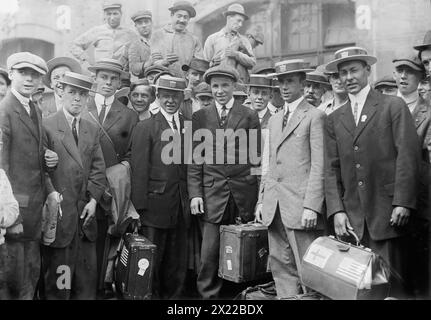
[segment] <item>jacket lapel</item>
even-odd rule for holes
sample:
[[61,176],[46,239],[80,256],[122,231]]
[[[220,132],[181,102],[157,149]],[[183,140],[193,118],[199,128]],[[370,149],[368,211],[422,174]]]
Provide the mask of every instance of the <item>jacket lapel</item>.
[[425,121],[428,108],[429,108],[423,100],[417,105],[412,115],[415,122],[415,126],[417,130],[423,122],[424,121]]
[[[91,113],[96,120],[98,119],[98,115],[97,108],[95,103],[94,96],[89,102],[87,108],[89,113]],[[94,119],[90,119],[93,121],[94,121]]]
[[209,130],[213,129],[215,130],[217,129],[221,129],[220,124],[220,120],[218,110],[214,103],[211,107],[205,109],[208,115],[207,118],[208,123],[206,124],[206,128],[211,129]]
[[[10,98],[13,99],[15,110],[19,115],[20,119],[25,125],[36,139],[38,141],[40,141],[41,131],[41,117],[40,119],[39,114],[38,112],[39,128],[36,128],[36,126],[25,109],[16,97],[10,92],[9,91]],[[39,134],[38,136],[38,132],[39,130]]]
[[104,129],[107,131],[117,122],[122,118],[121,110],[122,112],[122,107],[115,99],[109,111],[103,124]]
[[356,128],[354,138],[354,142],[358,139],[361,134],[371,121],[377,110],[376,107],[378,104],[378,98],[373,90],[371,90],[367,98],[360,116],[358,125]]
[[[90,141],[88,133],[88,128],[86,123],[81,116],[81,120],[79,126],[79,135],[78,143],[79,155],[84,155],[88,145],[89,140]],[[81,156],[80,157],[81,161],[83,160]]]
[[234,132],[237,127],[240,121],[243,117],[242,118],[242,113],[238,103],[236,102],[235,102],[232,108],[228,117],[227,126],[228,129],[232,129]]
[[[277,148],[281,145],[294,130],[298,127],[301,122],[305,117],[307,112],[308,112],[306,99],[305,101],[305,98],[298,106],[288,123],[284,131],[282,131],[281,138],[278,143]],[[283,112],[282,120],[282,122],[284,117],[284,113]],[[280,128],[282,128],[282,124],[281,122]]]
[[[73,137],[72,132],[67,121],[65,116],[63,112],[59,112],[56,114],[57,120],[57,124],[59,133],[59,137],[63,144],[65,148],[74,160],[82,167],[83,167],[82,161],[79,152],[78,148]],[[81,132],[81,127],[80,130]]]
[[342,113],[340,117],[340,122],[342,123],[345,128],[351,135],[353,138],[356,129],[356,125],[354,119],[350,101],[348,101],[342,108],[343,108]]
[[267,110],[263,118],[262,117],[261,128],[263,129],[267,127],[270,117],[271,119],[271,114],[268,108]]

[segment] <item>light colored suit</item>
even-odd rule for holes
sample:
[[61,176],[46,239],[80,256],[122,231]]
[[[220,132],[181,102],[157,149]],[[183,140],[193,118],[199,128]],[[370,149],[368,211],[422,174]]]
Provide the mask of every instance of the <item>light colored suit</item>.
[[[311,105],[304,99],[300,103],[290,118],[284,130],[282,128],[284,112],[280,112],[271,117],[268,124],[269,134],[268,144],[265,148],[265,154],[269,153],[269,158],[264,155],[264,159],[269,159],[269,163],[265,165],[260,189],[259,202],[263,204],[262,212],[264,225],[268,226],[269,230],[270,263],[277,290],[278,297],[283,298],[300,293],[301,260],[311,242],[315,240],[323,228],[323,220],[321,215],[324,199],[324,163],[323,134],[326,115]],[[318,213],[318,220],[317,231],[305,231],[301,224],[302,216],[305,208]]]

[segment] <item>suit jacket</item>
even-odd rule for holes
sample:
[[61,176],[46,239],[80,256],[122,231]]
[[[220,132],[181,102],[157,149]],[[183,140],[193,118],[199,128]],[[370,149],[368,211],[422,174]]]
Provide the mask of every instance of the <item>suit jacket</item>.
[[326,115],[311,105],[304,98],[292,115],[285,129],[282,131],[284,113],[280,112],[274,115],[269,121],[268,127],[269,131],[269,146],[264,150],[269,151],[269,161],[268,172],[264,175],[260,189],[260,201],[263,205],[263,224],[268,226],[272,224],[278,204],[283,223],[287,228],[302,230],[301,221],[304,208],[310,209],[318,213],[318,229],[323,230],[322,208],[324,200],[324,126]]
[[53,189],[49,179],[46,179],[46,171],[44,156],[46,148],[46,136],[45,132],[42,128],[42,119],[40,110],[35,106],[38,122],[36,126],[27,112],[15,96],[9,91],[4,99],[0,102],[0,127],[3,133],[3,149],[1,153],[1,164],[8,177],[11,184],[14,195],[20,206],[20,215],[19,220],[23,225],[24,232],[20,239],[25,240],[38,240],[41,236],[41,229],[42,209],[47,196]]
[[[183,160],[183,145],[181,142],[184,138],[182,133],[176,137],[174,144],[177,148],[178,153],[176,158],[180,163],[166,164],[162,159],[163,152],[172,144],[171,140],[167,141],[162,141],[162,135],[173,131],[161,111],[151,118],[140,122],[137,126],[134,132],[132,141],[131,164],[132,176],[131,180],[132,184],[132,201],[136,209],[140,212],[142,225],[165,229],[174,228],[177,223],[179,214],[183,214],[186,224],[189,225],[190,219],[189,203],[187,193],[187,171],[186,166]],[[180,114],[180,133],[184,127],[184,119]],[[178,211],[182,208],[181,212]]]
[[[107,169],[108,168],[123,161],[129,161],[130,157],[130,148],[132,133],[134,128],[138,121],[138,117],[135,111],[129,109],[117,100],[114,100],[110,110],[106,116],[103,126],[104,129],[108,134],[113,143],[111,143],[104,133],[100,129],[100,142]],[[98,117],[97,108],[93,97],[89,102],[88,107],[88,112],[93,114],[96,120]],[[94,123],[95,120],[88,114],[83,114],[84,117]]]
[[[252,175],[252,161],[248,156],[244,164],[237,162],[240,152],[244,155],[249,155],[250,143],[244,146],[237,143],[231,146],[235,152],[236,164],[220,163],[215,156],[222,150],[222,154],[226,159],[227,153],[226,146],[216,142],[216,130],[221,130],[217,108],[213,106],[199,110],[193,114],[192,124],[194,134],[201,129],[206,129],[205,133],[211,133],[211,137],[205,138],[206,143],[211,142],[211,149],[205,151],[206,160],[202,163],[193,162],[188,168],[188,190],[190,199],[198,197],[203,198],[205,211],[202,217],[204,221],[212,223],[220,223],[231,193],[232,194],[242,219],[249,222],[254,216],[254,210],[257,199],[258,187],[256,175]],[[235,102],[229,113],[226,128],[236,132],[244,130],[248,138],[252,137],[249,130],[254,129],[257,134],[254,139],[260,142],[261,136],[259,119],[256,112]],[[252,149],[260,159],[260,143]],[[233,140],[234,132],[229,132],[226,140]],[[198,141],[193,143],[195,149],[201,143]],[[260,164],[253,163],[253,167]]]
[[44,127],[47,133],[49,147],[57,153],[59,158],[59,162],[57,170],[50,175],[54,188],[64,197],[61,205],[63,216],[57,223],[56,238],[50,247],[63,248],[69,245],[78,231],[81,238],[85,235],[89,241],[95,242],[97,235],[97,226],[94,218],[84,230],[82,225],[83,221],[80,217],[85,206],[89,201],[91,197],[99,201],[107,185],[105,175],[105,165],[99,139],[99,129],[86,119],[81,119],[79,124],[78,143],[78,147],[73,137],[71,129],[62,110],[61,110],[54,115],[44,120]]
[[52,93],[44,94],[43,97],[43,102],[41,108],[42,114],[42,118],[46,118],[57,113],[57,108],[55,98],[55,96],[53,92]]
[[395,238],[403,235],[407,232],[407,228],[395,228],[390,225],[391,215],[394,207],[399,206],[412,209],[416,209],[420,155],[419,143],[412,117],[409,110],[403,100],[397,97],[383,95],[371,89],[366,101],[357,127],[355,123],[350,102],[338,109],[328,116],[325,132],[325,164],[325,187],[328,218],[339,212],[346,212],[351,224],[358,236],[362,239],[365,222],[373,240],[377,241]]
[[266,129],[268,127],[269,121],[272,115],[271,114],[270,110],[268,108],[267,111],[264,116],[261,123],[260,122],[261,126],[262,129]]

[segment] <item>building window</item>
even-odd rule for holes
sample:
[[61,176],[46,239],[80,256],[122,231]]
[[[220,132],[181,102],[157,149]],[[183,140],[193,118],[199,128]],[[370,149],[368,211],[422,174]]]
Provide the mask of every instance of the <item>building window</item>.
[[345,3],[327,3],[322,5],[322,25],[324,33],[324,41],[323,46],[328,47],[351,44],[353,43],[355,28],[355,3],[348,1]]

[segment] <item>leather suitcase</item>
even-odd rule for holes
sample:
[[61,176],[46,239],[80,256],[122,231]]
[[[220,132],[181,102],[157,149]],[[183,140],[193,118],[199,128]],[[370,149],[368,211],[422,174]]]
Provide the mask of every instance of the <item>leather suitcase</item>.
[[269,252],[268,241],[268,228],[260,224],[252,223],[247,224],[220,226],[220,244],[219,269],[218,273],[219,277],[232,282],[240,283],[268,278],[271,275],[268,272],[268,256]]
[[133,234],[128,233],[124,236],[117,263],[115,281],[117,290],[121,293],[124,299],[129,300],[150,300],[152,295],[152,284],[154,268],[154,261],[157,247],[146,238],[135,233]]
[[311,244],[303,258],[302,265],[302,281],[304,285],[331,299],[338,300],[378,300],[386,298],[388,293],[390,271],[387,265],[378,255],[374,254],[371,250],[360,245],[357,236],[352,232],[356,240],[356,245],[351,244],[337,239],[333,237],[321,237],[317,239]]

